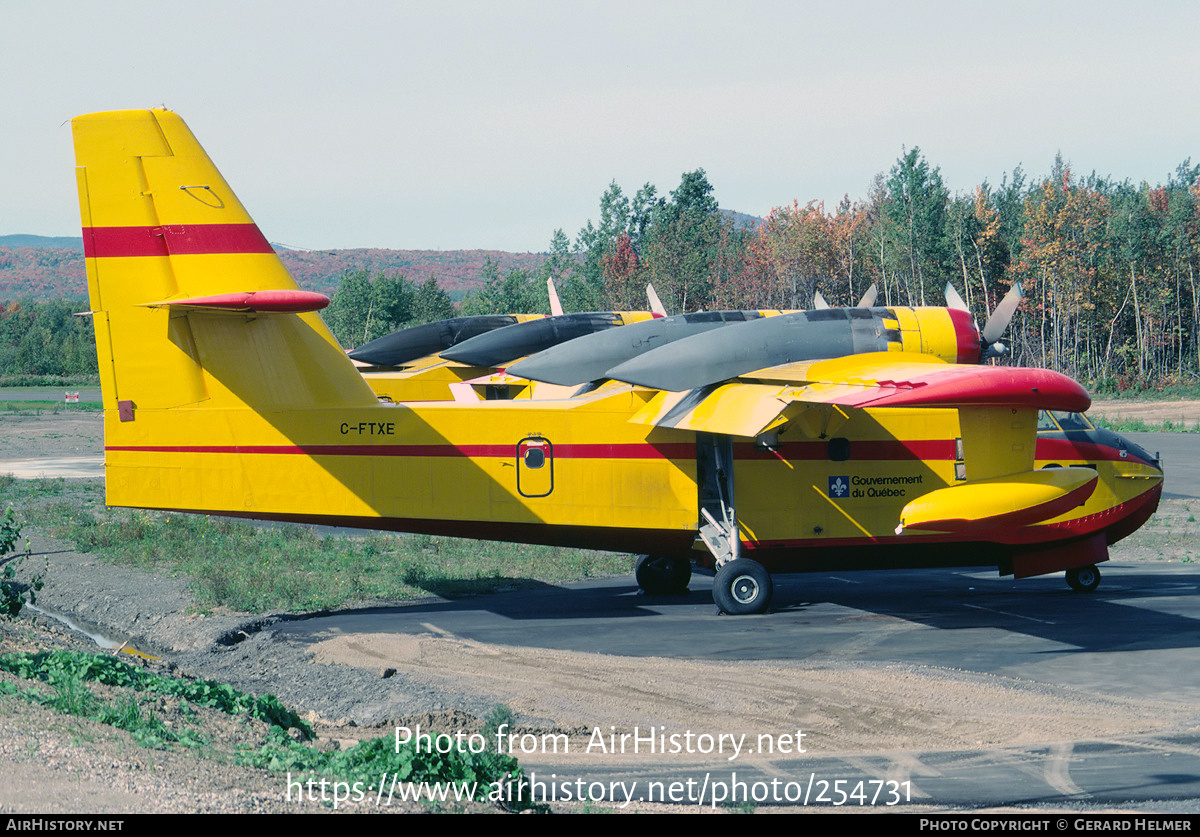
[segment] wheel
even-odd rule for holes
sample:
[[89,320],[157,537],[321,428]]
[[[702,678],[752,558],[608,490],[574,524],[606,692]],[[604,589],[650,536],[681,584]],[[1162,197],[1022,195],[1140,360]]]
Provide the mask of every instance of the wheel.
[[645,593],[652,595],[674,594],[686,591],[692,572],[691,562],[685,558],[653,556],[646,555],[639,560],[636,571],[636,579],[639,586]]
[[1100,572],[1095,565],[1066,570],[1066,580],[1068,584],[1074,591],[1083,593],[1094,591],[1099,585],[1101,578]]
[[713,588],[713,598],[720,611],[734,615],[752,614],[765,612],[770,603],[773,587],[771,576],[762,565],[752,559],[737,559],[724,565],[717,571]]

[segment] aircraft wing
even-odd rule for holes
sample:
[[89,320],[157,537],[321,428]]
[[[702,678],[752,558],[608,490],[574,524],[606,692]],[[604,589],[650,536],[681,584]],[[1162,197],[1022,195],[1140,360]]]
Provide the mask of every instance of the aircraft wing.
[[953,364],[928,356],[888,351],[780,366],[754,372],[734,380],[685,392],[659,391],[629,420],[640,424],[752,438],[790,423],[809,439],[833,437],[859,408],[903,407],[956,408],[959,415],[959,440],[964,471],[958,481],[916,498],[902,509],[897,534],[910,530],[974,533],[1000,526],[1025,526],[1048,520],[1083,503],[1095,489],[1098,477],[1093,469],[1073,467],[1034,471],[1038,409],[1084,412],[1090,405],[1089,394],[1074,380],[1050,370]]
[[1080,384],[1061,374],[1042,369],[951,364],[931,356],[912,353],[878,352],[825,360],[795,363],[753,372],[729,382],[683,392],[658,391],[632,419],[634,423],[747,437],[763,433],[799,414],[808,405],[829,405],[846,408],[895,407],[1025,408],[1083,412],[1090,406],[1090,397]]

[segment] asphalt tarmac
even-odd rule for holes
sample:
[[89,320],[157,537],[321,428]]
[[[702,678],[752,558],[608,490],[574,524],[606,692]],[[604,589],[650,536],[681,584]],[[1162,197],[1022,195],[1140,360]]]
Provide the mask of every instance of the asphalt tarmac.
[[1163,497],[1167,499],[1200,498],[1200,434],[1192,433],[1122,433],[1123,436],[1141,446],[1153,455],[1157,453],[1161,459],[1165,475]]

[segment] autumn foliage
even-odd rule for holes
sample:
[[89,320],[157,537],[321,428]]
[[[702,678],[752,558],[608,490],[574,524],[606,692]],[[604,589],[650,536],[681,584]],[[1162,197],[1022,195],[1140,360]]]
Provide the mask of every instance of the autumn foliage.
[[[946,283],[952,283],[981,323],[1013,284],[1020,282],[1025,297],[1007,335],[1015,363],[1059,369],[1095,387],[1135,389],[1194,379],[1200,370],[1200,168],[1185,160],[1164,184],[1152,186],[1096,176],[1079,177],[1059,158],[1047,176],[1031,179],[1018,167],[996,185],[983,181],[966,193],[952,195],[935,167],[915,148],[905,150],[859,201],[846,196],[832,211],[819,201],[790,200],[757,219],[721,210],[704,169],[684,173],[677,188],[664,196],[649,182],[629,196],[614,181],[601,196],[599,214],[572,239],[557,229],[545,254],[478,251],[281,251],[280,255],[303,287],[342,295],[329,318],[353,345],[379,332],[450,312],[450,299],[458,299],[456,313],[547,311],[546,280],[553,280],[567,311],[644,309],[651,283],[671,313],[709,309],[811,307],[817,290],[832,305],[854,305],[873,283],[879,290],[876,305],[942,305]],[[0,300],[27,299],[4,313],[8,357],[37,358],[39,364],[74,368],[80,356],[75,339],[61,341],[73,355],[61,361],[37,354],[35,344],[53,352],[59,338],[28,337],[22,329],[46,328],[46,318],[29,316],[35,300],[84,291],[83,254],[67,249],[0,247]]]

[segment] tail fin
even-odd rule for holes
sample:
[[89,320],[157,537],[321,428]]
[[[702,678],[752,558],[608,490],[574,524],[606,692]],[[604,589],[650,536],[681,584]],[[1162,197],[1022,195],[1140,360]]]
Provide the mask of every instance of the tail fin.
[[186,406],[257,409],[370,404],[376,400],[314,311],[324,299],[299,290],[272,248],[181,118],[166,110],[108,111],[78,117],[72,121],[87,273],[106,411],[121,409],[122,422],[139,410]]

